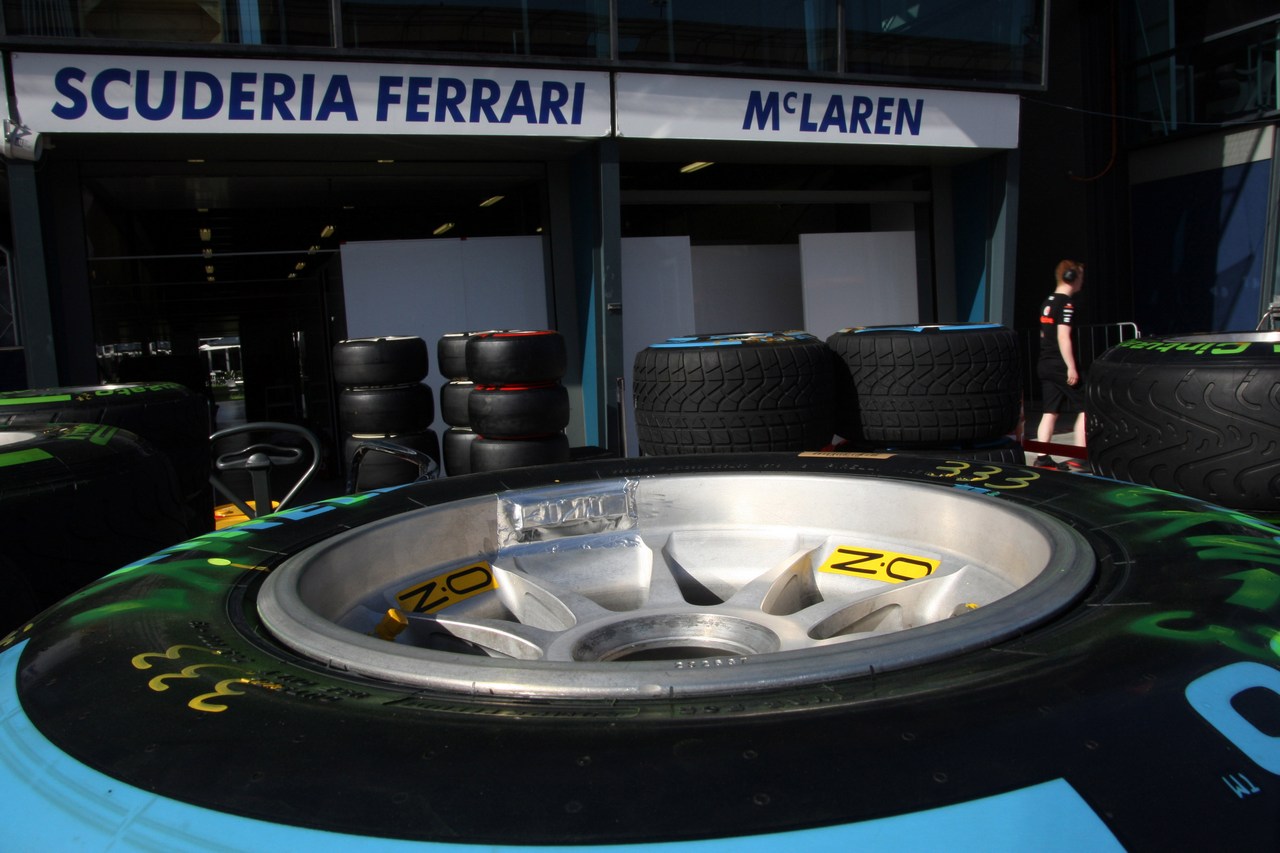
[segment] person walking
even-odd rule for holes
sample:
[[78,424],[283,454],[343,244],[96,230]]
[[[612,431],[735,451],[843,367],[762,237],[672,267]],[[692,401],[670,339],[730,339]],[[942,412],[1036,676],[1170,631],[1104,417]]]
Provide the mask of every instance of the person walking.
[[[1042,386],[1043,413],[1035,435],[1041,443],[1051,442],[1056,431],[1059,415],[1075,413],[1076,418],[1072,429],[1074,444],[1079,447],[1085,447],[1085,404],[1082,379],[1072,337],[1072,325],[1075,311],[1074,298],[1082,289],[1085,276],[1085,264],[1063,259],[1055,268],[1056,289],[1042,302],[1039,318],[1040,348],[1037,370]],[[1060,464],[1047,454],[1041,454],[1033,461],[1036,467],[1083,469],[1081,463],[1074,459]]]

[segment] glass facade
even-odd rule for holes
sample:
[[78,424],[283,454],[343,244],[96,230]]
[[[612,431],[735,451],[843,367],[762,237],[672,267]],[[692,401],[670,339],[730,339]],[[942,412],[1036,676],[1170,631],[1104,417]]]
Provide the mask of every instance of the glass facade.
[[1132,141],[1169,135],[1207,125],[1217,125],[1273,114],[1280,109],[1280,18],[1274,0],[1242,0],[1219,4],[1206,4],[1193,0],[1135,0],[1122,5],[1126,55],[1132,57],[1126,70],[1126,114],[1144,120],[1131,124]]
[[864,0],[847,4],[847,68],[850,73],[961,81],[1039,85],[1043,78],[1043,4],[1037,0],[945,0],[929,3],[911,3],[900,0]]
[[3,42],[14,47],[69,38],[180,45],[256,45],[370,51],[483,58],[487,62],[526,57],[611,64],[617,67],[668,66],[801,71],[823,75],[953,82],[982,87],[1033,87],[1043,85],[1044,0],[941,0],[929,3],[895,0],[472,0],[17,0],[3,0]]

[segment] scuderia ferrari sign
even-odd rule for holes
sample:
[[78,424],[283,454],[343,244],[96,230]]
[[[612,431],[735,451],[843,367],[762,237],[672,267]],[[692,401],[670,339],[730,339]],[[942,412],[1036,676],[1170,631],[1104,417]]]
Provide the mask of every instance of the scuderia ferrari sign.
[[39,132],[87,132],[391,134],[602,137],[611,134],[609,75],[603,72],[258,60],[34,54],[13,55],[14,87],[24,123]]

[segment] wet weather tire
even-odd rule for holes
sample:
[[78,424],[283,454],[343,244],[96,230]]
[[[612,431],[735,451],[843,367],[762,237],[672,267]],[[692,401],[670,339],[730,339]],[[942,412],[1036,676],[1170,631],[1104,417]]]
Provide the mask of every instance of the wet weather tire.
[[848,440],[872,446],[921,447],[992,441],[1015,430],[1021,409],[1020,354],[1016,334],[1006,327],[989,325],[953,326],[874,326],[841,330],[830,337],[827,343],[839,358],[837,374],[836,432]]
[[828,445],[833,435],[833,361],[830,353],[819,339],[804,333],[768,333],[675,338],[646,348],[637,354],[634,365],[633,394],[639,447],[642,455],[665,455],[713,452],[812,450]]
[[1237,509],[1272,513],[1280,511],[1280,352],[1280,332],[1229,332],[1127,341],[1106,351],[1093,362],[1086,381],[1089,462],[1094,473],[1178,492]]

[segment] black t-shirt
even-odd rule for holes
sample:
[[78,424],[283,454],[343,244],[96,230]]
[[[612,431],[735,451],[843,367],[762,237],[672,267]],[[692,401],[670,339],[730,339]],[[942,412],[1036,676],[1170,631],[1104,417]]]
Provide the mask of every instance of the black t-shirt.
[[1065,369],[1065,362],[1062,357],[1057,338],[1059,326],[1072,326],[1074,312],[1073,295],[1065,293],[1055,292],[1047,297],[1042,305],[1039,318],[1040,328],[1040,361],[1057,363]]

